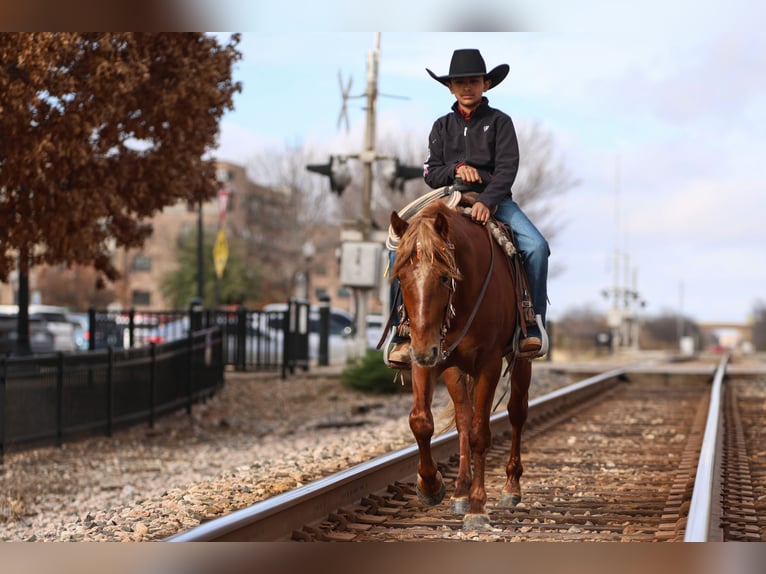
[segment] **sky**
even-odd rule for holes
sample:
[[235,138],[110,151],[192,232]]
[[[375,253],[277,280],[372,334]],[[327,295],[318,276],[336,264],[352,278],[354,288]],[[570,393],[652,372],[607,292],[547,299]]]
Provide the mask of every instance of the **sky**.
[[[563,225],[552,243],[551,264],[561,271],[549,279],[549,318],[586,305],[605,313],[610,304],[601,292],[615,286],[635,288],[646,303],[645,316],[679,312],[699,322],[748,322],[756,303],[766,304],[766,154],[766,35],[761,32],[764,10],[739,0],[705,2],[647,0],[629,9],[599,7],[601,3],[560,3],[560,10],[518,19],[517,32],[381,32],[378,86],[382,95],[377,101],[377,134],[420,134],[425,149],[429,127],[455,101],[446,89],[427,75],[425,68],[446,75],[453,49],[479,48],[489,68],[505,62],[511,67],[505,82],[486,93],[491,105],[510,114],[517,126],[536,123],[552,135],[558,154],[579,184],[555,200]],[[358,32],[307,26],[302,13],[291,28],[247,24],[240,47],[243,57],[233,72],[244,88],[235,98],[235,109],[223,116],[217,158],[246,165],[266,149],[298,144],[339,154],[364,148],[363,99],[348,101],[349,133],[337,128],[341,99],[338,75],[352,79],[351,95],[364,94],[368,52],[375,48],[374,26],[362,18]],[[500,24],[517,23],[505,7]]]

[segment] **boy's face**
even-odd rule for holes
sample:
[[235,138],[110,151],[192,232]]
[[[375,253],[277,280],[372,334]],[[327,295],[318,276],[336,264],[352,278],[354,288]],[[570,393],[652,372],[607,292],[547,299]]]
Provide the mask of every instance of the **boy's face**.
[[481,102],[482,94],[490,88],[491,80],[485,80],[483,76],[470,76],[472,77],[454,78],[449,81],[449,87],[450,91],[456,98],[460,106],[467,110],[474,110]]

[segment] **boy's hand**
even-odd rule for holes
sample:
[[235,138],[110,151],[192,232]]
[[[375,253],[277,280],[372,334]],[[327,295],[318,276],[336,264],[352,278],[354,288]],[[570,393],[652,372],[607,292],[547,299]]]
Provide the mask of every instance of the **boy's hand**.
[[477,169],[474,167],[464,164],[459,166],[456,170],[456,176],[460,177],[464,183],[481,183],[482,180]]
[[471,219],[483,225],[487,223],[490,215],[490,211],[488,207],[484,204],[478,201],[473,204],[471,211]]

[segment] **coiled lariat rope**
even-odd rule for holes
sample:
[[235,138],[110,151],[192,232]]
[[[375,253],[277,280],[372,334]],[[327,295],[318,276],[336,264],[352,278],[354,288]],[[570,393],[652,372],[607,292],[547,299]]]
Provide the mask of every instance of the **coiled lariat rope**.
[[[457,208],[463,194],[459,191],[455,190],[453,186],[446,186],[425,194],[413,201],[397,212],[400,218],[406,221],[429,204],[442,199],[449,208],[457,209],[467,215],[471,213],[471,207]],[[490,219],[488,225],[492,236],[505,252],[508,257],[513,257],[517,251],[515,246],[509,237],[494,219]],[[399,247],[400,238],[393,230],[390,224],[386,241],[386,247],[393,252]]]
[[[500,226],[495,219],[491,219],[487,222],[492,236],[495,240],[505,252],[508,257],[513,257],[517,252],[516,248],[510,238]],[[463,207],[459,209],[462,212],[469,217],[471,213],[471,207]]]
[[[451,186],[445,186],[425,194],[413,201],[397,212],[398,216],[402,219],[407,221],[414,215],[428,205],[443,198],[447,198],[444,202],[449,208],[455,208],[458,204],[462,196],[461,192],[456,190]],[[400,238],[393,230],[390,224],[386,243],[386,247],[392,251],[396,251],[400,242]]]

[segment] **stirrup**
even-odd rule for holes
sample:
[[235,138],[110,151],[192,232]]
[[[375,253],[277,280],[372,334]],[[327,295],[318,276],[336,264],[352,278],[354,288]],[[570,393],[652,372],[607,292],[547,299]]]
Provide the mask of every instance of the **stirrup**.
[[390,368],[395,368],[390,365],[388,356],[389,356],[390,349],[392,344],[392,340],[396,331],[396,326],[391,326],[382,347],[384,349],[383,356],[384,364]]
[[384,349],[383,356],[384,363],[388,368],[396,370],[411,370],[411,364],[407,363],[393,362],[388,358],[393,345],[392,339],[397,332],[397,327],[393,327],[391,327],[382,347]]
[[541,315],[536,313],[535,318],[537,326],[540,331],[541,347],[539,350],[525,353],[520,352],[519,348],[519,344],[521,329],[518,325],[514,334],[513,348],[517,358],[526,359],[532,359],[542,357],[548,353],[549,347],[549,340],[548,335],[543,325]]

